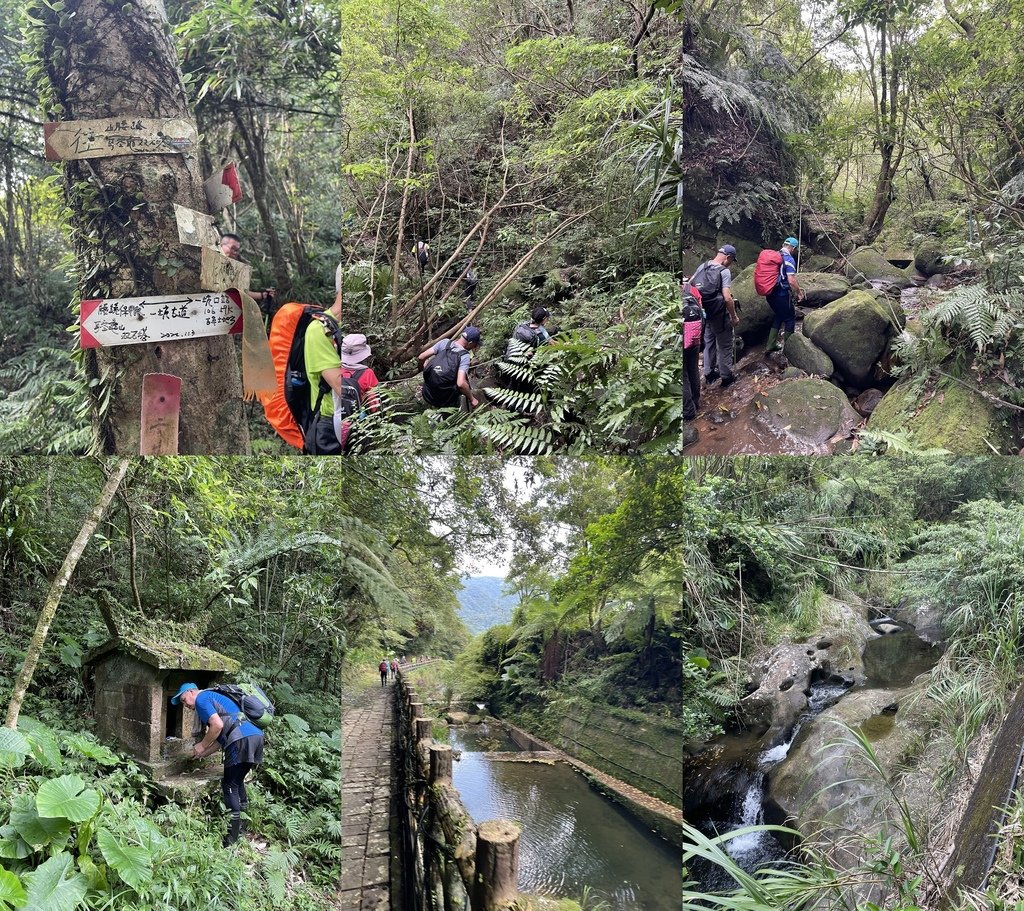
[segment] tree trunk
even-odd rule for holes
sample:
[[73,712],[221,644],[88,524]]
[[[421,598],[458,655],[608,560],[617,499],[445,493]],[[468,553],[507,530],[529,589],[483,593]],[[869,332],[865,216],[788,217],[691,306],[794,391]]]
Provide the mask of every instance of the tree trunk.
[[397,229],[397,237],[393,264],[392,283],[392,317],[397,315],[401,257],[407,208],[410,189],[409,184],[414,158],[416,142],[416,135],[413,114],[413,110],[410,106],[407,111],[409,130],[409,148],[407,158],[402,198]]
[[129,467],[128,459],[120,459],[114,468],[103,487],[96,503],[71,546],[57,575],[51,584],[48,594],[39,615],[35,631],[29,644],[24,662],[14,687],[5,722],[5,727],[16,729],[22,704],[45,642],[49,628],[66,587],[89,541],[111,502]]
[[[82,298],[113,298],[200,291],[200,249],[179,244],[173,203],[204,212],[207,208],[197,149],[181,154],[134,154],[65,163],[65,198],[69,205]],[[183,119],[192,121],[178,64],[160,4],[145,0],[110,3],[105,0],[81,0],[60,12],[39,1],[32,6],[33,15],[40,19],[41,57],[53,95],[52,113],[65,121],[118,117]],[[145,373],[170,373],[182,379],[179,451],[185,453],[249,453],[249,435],[243,407],[241,379],[234,339],[226,335],[197,339],[90,349],[86,358],[87,372],[110,389],[109,408],[103,408],[104,388],[94,390],[96,423],[103,452],[125,454],[139,452],[142,379]]]

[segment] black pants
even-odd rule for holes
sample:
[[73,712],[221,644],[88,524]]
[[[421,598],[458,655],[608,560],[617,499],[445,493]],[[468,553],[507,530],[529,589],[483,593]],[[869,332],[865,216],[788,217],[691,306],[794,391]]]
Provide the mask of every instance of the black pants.
[[387,679],[387,671],[380,671],[381,681],[381,686],[384,687],[386,683]]
[[777,329],[784,327],[787,335],[792,335],[795,331],[795,311],[792,301],[792,296],[789,287],[783,287],[779,285],[766,296],[766,301],[772,309],[774,316],[772,329]]
[[244,780],[249,771],[254,768],[254,764],[244,762],[225,767],[222,782],[225,802],[233,817],[237,817],[248,804],[247,794],[244,784]]
[[683,384],[684,406],[683,415],[685,420],[691,420],[695,418],[699,404],[700,391],[699,346],[694,346],[689,349],[684,349],[684,373]]
[[324,417],[320,416],[314,425],[310,427],[305,439],[306,445],[305,450],[307,454],[318,455],[340,455],[342,451],[340,442],[334,428],[333,417]]

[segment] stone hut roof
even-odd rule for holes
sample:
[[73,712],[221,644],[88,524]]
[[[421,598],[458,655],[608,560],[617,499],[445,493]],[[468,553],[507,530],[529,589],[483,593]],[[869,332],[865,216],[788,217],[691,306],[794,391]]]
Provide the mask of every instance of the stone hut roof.
[[236,673],[240,668],[240,663],[216,651],[192,644],[165,640],[157,640],[136,636],[119,636],[90,651],[85,658],[85,663],[92,664],[113,652],[122,651],[159,670],[197,670],[224,673]]

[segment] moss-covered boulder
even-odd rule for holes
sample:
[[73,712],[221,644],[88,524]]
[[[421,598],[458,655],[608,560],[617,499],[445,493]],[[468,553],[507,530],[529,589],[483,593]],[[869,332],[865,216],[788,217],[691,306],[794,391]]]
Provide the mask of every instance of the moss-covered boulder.
[[814,375],[828,378],[832,376],[835,368],[831,358],[798,330],[796,333],[786,338],[784,349],[785,356],[791,365],[798,368],[808,375]]
[[756,293],[753,282],[754,265],[752,264],[733,276],[731,287],[734,298],[741,303],[740,322],[737,330],[747,344],[764,339],[770,330],[775,315],[764,298]]
[[882,282],[900,288],[909,287],[912,283],[906,271],[890,263],[880,250],[874,247],[862,247],[850,253],[846,260],[845,273],[852,282],[868,281],[873,282]]
[[833,273],[815,272],[808,271],[799,274],[798,279],[800,287],[805,293],[805,298],[801,306],[812,307],[820,307],[839,299],[851,291],[852,287],[849,280],[842,275]]
[[869,385],[875,365],[891,339],[905,323],[905,317],[898,305],[891,302],[882,303],[873,294],[862,291],[853,291],[822,309],[808,314],[804,321],[804,334],[831,358],[838,374],[849,383],[860,388]]
[[828,256],[817,254],[813,254],[808,256],[801,256],[800,261],[800,268],[809,272],[825,272],[829,270],[834,266],[835,260]]
[[1000,452],[1006,452],[1010,442],[1010,434],[995,406],[971,390],[956,383],[937,391],[923,404],[909,384],[901,383],[890,389],[872,413],[867,426],[867,430],[894,433],[907,432],[914,444],[927,449],[944,449],[955,455],[991,455],[993,447]]
[[952,263],[945,261],[945,254],[939,242],[934,239],[927,239],[916,250],[914,258],[914,264],[917,270],[926,277],[948,274],[954,270]]
[[790,440],[795,450],[812,452],[834,437],[847,435],[860,420],[841,390],[823,380],[809,378],[784,381],[766,393],[759,393],[754,397],[755,420],[781,438]]

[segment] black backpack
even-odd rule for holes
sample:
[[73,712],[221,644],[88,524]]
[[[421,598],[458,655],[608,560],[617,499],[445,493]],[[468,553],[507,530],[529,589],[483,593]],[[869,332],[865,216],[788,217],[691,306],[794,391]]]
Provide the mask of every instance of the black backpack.
[[441,399],[451,395],[456,388],[461,360],[465,352],[460,348],[456,348],[453,341],[449,340],[447,347],[438,352],[424,369],[424,385]]
[[723,282],[722,273],[725,267],[711,260],[700,265],[690,280],[690,284],[700,293],[704,310],[708,317],[712,318],[718,315],[724,307]]
[[339,325],[335,319],[321,308],[314,305],[296,305],[304,307],[295,324],[285,373],[284,398],[304,438],[319,414],[323,399],[330,387],[321,376],[318,396],[315,407],[310,407],[309,380],[305,365],[304,346],[306,333],[315,321],[318,332],[325,328],[331,335],[336,349],[340,352],[342,338]]
[[515,339],[534,348],[539,347],[541,339],[540,334],[537,329],[531,326],[530,323],[522,323],[516,327],[513,336]]
[[337,412],[343,419],[359,412],[362,404],[362,391],[359,385],[359,379],[367,368],[361,367],[356,369],[348,376],[342,375],[342,388],[338,403]]

